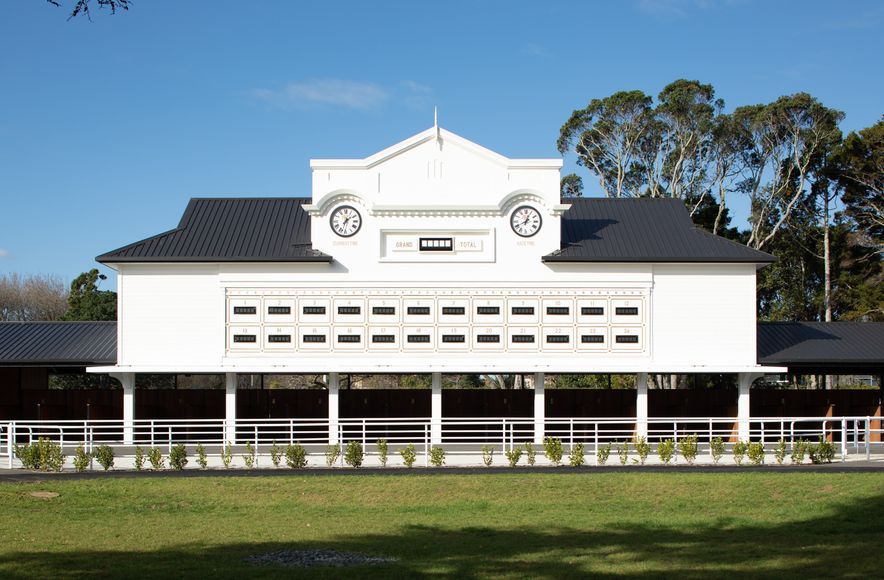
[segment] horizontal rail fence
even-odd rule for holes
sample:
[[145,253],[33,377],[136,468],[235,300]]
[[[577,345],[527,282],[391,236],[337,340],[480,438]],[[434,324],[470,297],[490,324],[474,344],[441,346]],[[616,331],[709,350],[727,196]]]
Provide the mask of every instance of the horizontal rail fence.
[[[377,439],[387,439],[392,454],[409,444],[414,444],[418,452],[426,454],[432,445],[433,423],[429,417],[413,418],[343,418],[331,422],[327,419],[240,419],[230,423],[224,419],[182,420],[135,420],[130,425],[133,441],[130,445],[123,444],[126,424],[118,420],[72,421],[21,421],[0,423],[0,455],[5,456],[9,467],[13,465],[15,446],[47,438],[60,444],[68,456],[80,444],[88,451],[103,443],[118,448],[120,455],[132,454],[133,446],[165,448],[168,452],[175,443],[206,444],[211,453],[219,452],[224,444],[252,444],[257,453],[267,453],[269,445],[303,444],[311,453],[322,452],[330,442],[330,433],[334,433],[339,444],[355,441],[362,443],[367,453],[375,453]],[[841,456],[884,451],[882,417],[753,417],[750,422],[750,440],[761,442],[771,448],[781,439],[788,441],[825,439],[838,444]],[[441,419],[441,445],[448,454],[475,454],[483,447],[489,445],[502,452],[534,440],[536,422],[533,417],[463,417]],[[555,417],[543,420],[544,436],[560,439],[568,450],[578,443],[583,444],[585,452],[594,454],[598,447],[634,439],[637,421],[632,417],[570,418]],[[686,436],[697,435],[701,446],[707,450],[713,438],[721,438],[727,446],[736,442],[739,424],[733,417],[655,417],[647,420],[647,438],[650,443],[672,438],[676,443]]]

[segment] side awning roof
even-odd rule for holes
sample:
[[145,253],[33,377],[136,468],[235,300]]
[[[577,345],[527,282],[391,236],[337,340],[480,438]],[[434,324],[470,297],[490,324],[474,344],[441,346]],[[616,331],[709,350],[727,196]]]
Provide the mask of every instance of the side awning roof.
[[791,372],[813,374],[884,374],[884,323],[866,322],[759,322],[757,333],[758,364],[788,366]]
[[98,364],[115,364],[117,359],[117,322],[0,322],[0,366],[82,367]]

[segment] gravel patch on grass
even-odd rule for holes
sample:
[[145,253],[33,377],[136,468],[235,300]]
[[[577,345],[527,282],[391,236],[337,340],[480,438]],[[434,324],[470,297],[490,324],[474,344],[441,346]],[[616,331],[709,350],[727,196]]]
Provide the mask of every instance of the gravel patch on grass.
[[383,564],[393,562],[393,558],[366,555],[352,552],[343,552],[332,550],[315,549],[313,550],[283,550],[249,556],[244,560],[250,564],[296,567],[330,566],[339,567]]

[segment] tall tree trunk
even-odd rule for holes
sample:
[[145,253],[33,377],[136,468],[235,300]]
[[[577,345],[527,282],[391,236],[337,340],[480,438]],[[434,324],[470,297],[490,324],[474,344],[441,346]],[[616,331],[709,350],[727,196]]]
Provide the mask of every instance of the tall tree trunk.
[[829,211],[829,201],[826,197],[825,206],[824,241],[824,294],[825,322],[832,322],[831,285],[831,266],[830,243],[830,226],[828,217]]
[[[824,258],[824,306],[825,312],[824,317],[826,322],[832,322],[831,285],[831,266],[830,243],[830,230],[829,207],[830,199],[827,192],[824,192],[824,222],[823,226],[824,236],[823,242]],[[829,384],[828,375],[823,375],[822,382],[823,389],[829,389]]]

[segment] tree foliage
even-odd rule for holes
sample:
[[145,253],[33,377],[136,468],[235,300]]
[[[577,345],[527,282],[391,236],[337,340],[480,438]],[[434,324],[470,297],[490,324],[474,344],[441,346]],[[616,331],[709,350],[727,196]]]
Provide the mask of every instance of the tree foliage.
[[[108,9],[112,15],[119,11],[128,11],[132,4],[132,0],[75,0],[72,5],[69,15],[69,20],[81,15],[91,20],[91,8],[96,7],[100,10]],[[46,0],[50,4],[60,8],[64,4],[64,0]]]
[[29,275],[25,276],[15,273],[9,273],[0,276],[0,321],[26,321],[61,320],[67,310],[67,293],[64,282],[58,276],[44,275]]
[[79,321],[101,321],[116,320],[117,304],[116,292],[106,290],[99,290],[98,285],[99,280],[104,278],[96,268],[79,275],[72,281],[68,298],[68,309],[64,316],[64,320]]
[[[664,87],[655,101],[640,91],[621,91],[604,98],[593,98],[586,108],[574,111],[561,128],[557,145],[560,152],[576,154],[576,162],[595,176],[604,195],[611,197],[638,196],[674,197],[683,200],[696,226],[779,257],[777,263],[758,271],[759,312],[763,318],[793,320],[884,319],[884,288],[881,264],[884,232],[884,205],[881,192],[884,175],[884,121],[843,138],[839,126],[845,115],[803,92],[782,96],[771,102],[737,107],[729,113],[711,85],[695,80],[679,79]],[[731,228],[730,202],[736,196],[743,196],[749,206],[748,229]],[[579,175],[568,175],[562,182],[562,193],[571,190]]]
[[583,193],[583,182],[581,177],[576,174],[572,173],[562,177],[560,184],[560,190],[561,198],[564,199],[578,197],[582,197]]

